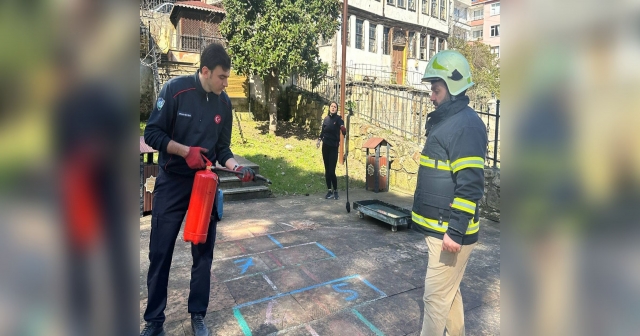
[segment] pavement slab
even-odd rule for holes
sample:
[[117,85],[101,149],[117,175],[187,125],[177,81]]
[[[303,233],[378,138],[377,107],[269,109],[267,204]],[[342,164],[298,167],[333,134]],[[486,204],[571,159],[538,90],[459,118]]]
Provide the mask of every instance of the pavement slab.
[[[356,212],[346,213],[343,200],[326,200],[320,195],[229,202],[225,203],[225,218],[218,223],[211,276],[211,293],[205,322],[212,335],[347,335],[419,335],[423,310],[424,279],[428,261],[428,252],[423,234],[401,226],[397,232],[392,232],[389,225],[372,218],[359,219]],[[482,218],[479,241],[471,255],[461,286],[465,312],[466,331],[468,335],[498,335],[500,322],[500,224]],[[167,335],[192,335],[188,305],[191,260],[191,246],[181,240],[182,230],[176,240],[169,281],[165,329]],[[150,229],[150,216],[141,218],[140,235],[140,329],[144,326],[143,316],[147,295],[146,283]],[[376,193],[350,190],[350,200],[377,199],[410,209],[414,196],[396,192]]]

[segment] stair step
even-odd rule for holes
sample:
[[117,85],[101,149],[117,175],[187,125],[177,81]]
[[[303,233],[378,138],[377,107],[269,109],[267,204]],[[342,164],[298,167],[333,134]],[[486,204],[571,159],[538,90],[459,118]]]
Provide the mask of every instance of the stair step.
[[256,186],[261,186],[265,185],[264,182],[260,181],[242,182],[238,177],[229,175],[230,176],[219,176],[219,183],[220,189],[227,190],[236,188]]
[[247,187],[242,187],[229,189],[225,189],[221,188],[223,192],[224,196],[224,201],[228,201],[243,200],[261,198],[266,198],[271,196],[271,192],[268,187],[264,186],[251,186]]

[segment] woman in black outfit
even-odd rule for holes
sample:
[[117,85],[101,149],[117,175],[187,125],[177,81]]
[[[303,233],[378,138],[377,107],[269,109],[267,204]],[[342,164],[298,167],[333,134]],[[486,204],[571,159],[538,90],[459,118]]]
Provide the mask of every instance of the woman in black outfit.
[[336,102],[331,102],[329,108],[329,114],[323,121],[321,133],[316,145],[318,147],[320,146],[320,142],[323,141],[322,152],[325,169],[325,175],[328,192],[325,198],[328,199],[339,199],[337,188],[337,177],[335,172],[338,156],[338,149],[340,142],[340,131],[344,135],[346,135],[346,129],[343,120],[337,113],[338,106]]

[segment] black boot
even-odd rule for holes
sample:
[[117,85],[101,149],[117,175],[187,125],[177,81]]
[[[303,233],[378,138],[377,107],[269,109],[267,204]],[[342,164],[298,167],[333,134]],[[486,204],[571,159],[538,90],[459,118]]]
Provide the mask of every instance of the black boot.
[[336,189],[333,194],[334,198],[334,199],[338,200],[339,198],[338,192]]
[[333,198],[333,191],[331,190],[330,189],[325,197],[325,199],[329,199]]
[[143,330],[140,335],[141,336],[164,336],[165,334],[163,328],[163,324],[158,322],[147,322],[144,329]]
[[204,322],[204,316],[199,314],[194,314],[191,319],[191,323],[193,334],[196,336],[209,336],[209,332]]

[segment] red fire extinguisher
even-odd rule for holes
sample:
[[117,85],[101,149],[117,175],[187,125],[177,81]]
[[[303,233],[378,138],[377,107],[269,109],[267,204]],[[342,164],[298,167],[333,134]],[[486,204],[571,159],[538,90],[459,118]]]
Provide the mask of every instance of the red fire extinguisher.
[[207,167],[203,170],[198,171],[195,176],[184,230],[184,242],[191,242],[195,245],[206,242],[210,220],[217,189],[219,182],[218,175],[211,171],[212,163],[205,157]]

